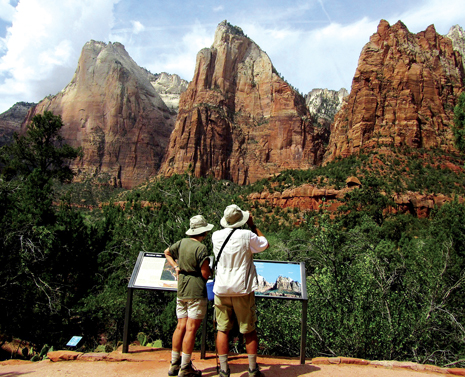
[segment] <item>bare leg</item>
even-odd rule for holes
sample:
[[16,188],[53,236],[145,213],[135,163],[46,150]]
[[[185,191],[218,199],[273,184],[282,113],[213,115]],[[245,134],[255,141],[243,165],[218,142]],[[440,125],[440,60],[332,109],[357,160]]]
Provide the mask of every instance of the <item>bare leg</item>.
[[258,339],[256,330],[252,330],[254,331],[248,333],[244,335],[246,342],[246,349],[247,353],[253,355],[253,354],[257,354],[258,348]]
[[185,333],[184,338],[182,342],[182,352],[186,354],[192,354],[193,348],[194,348],[195,338],[196,333],[201,324],[203,320],[201,319],[194,319],[188,318],[187,323],[185,327]]
[[229,369],[228,363],[229,343],[229,331],[225,332],[221,331],[218,331],[216,340],[217,350],[219,358],[221,369],[222,371],[227,372]]
[[216,340],[217,348],[218,355],[222,355],[230,353],[229,352],[229,338],[228,340],[229,331],[225,332],[221,331],[218,331]]
[[186,318],[179,318],[178,321],[177,326],[173,334],[172,341],[172,350],[176,352],[181,352],[182,348],[183,341],[186,331],[186,325],[188,320],[187,316]]

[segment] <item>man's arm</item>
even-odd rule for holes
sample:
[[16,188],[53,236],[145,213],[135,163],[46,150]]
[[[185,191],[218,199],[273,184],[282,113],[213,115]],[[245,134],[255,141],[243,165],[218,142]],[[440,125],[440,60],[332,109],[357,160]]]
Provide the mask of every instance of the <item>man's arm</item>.
[[180,269],[178,265],[172,256],[168,247],[164,252],[164,254],[169,264],[175,269],[176,273],[176,278],[180,277],[179,276]]
[[211,275],[211,270],[209,264],[210,262],[208,257],[203,263],[201,267],[201,273],[204,280],[208,280],[208,279]]
[[[258,236],[264,238],[266,242],[266,246],[265,248],[257,247],[259,248],[255,247],[253,248],[256,249],[258,253],[259,252],[266,250],[269,246],[269,244],[264,235],[256,226],[253,221],[252,215],[249,215],[249,219],[247,220],[247,224],[252,232]],[[263,239],[260,240],[263,241]]]

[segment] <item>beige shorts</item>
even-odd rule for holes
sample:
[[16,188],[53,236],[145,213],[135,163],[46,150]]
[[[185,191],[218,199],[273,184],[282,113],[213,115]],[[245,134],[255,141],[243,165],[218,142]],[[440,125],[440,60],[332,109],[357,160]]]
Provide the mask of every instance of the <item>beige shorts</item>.
[[207,310],[207,306],[208,302],[207,298],[195,299],[181,299],[177,298],[176,314],[178,319],[181,318],[202,319],[205,317]]
[[217,325],[217,330],[224,332],[228,332],[232,329],[234,322],[234,318],[237,318],[240,333],[245,334],[255,330],[255,324],[257,320],[256,312],[255,297],[254,292],[244,296],[230,297],[225,297],[215,296],[214,300],[215,310],[215,318]]

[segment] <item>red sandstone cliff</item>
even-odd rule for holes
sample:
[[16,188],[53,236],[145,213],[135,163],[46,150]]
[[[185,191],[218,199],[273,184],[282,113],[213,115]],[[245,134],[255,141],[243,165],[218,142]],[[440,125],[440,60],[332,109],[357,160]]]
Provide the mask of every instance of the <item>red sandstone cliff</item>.
[[327,137],[327,130],[315,130],[303,97],[291,88],[276,72],[268,56],[251,40],[243,34],[242,30],[224,21],[218,25],[212,47],[203,49],[198,53],[194,77],[187,90],[181,97],[178,116],[171,138],[167,155],[160,172],[166,176],[192,169],[196,176],[211,175],[219,179],[229,179],[240,184],[246,184],[271,175],[285,169],[307,169],[321,161],[323,154],[323,143]]
[[[274,207],[285,208],[297,208],[301,211],[318,211],[323,208],[332,212],[336,212],[339,207],[344,204],[343,199],[346,194],[351,191],[360,187],[360,184],[350,184],[350,180],[354,177],[348,177],[347,187],[339,190],[332,188],[318,187],[310,184],[306,184],[279,192],[270,193],[266,191],[259,193],[251,193],[247,198],[251,204],[265,205]],[[454,197],[437,194],[423,194],[416,192],[408,191],[401,194],[394,194],[391,198],[396,205],[396,209],[390,207],[385,211],[389,212],[410,213],[421,218],[428,217],[431,212],[435,207],[439,208],[446,203],[454,201]],[[461,197],[455,197],[461,204],[465,203],[465,198]]]
[[49,110],[62,117],[64,125],[62,135],[67,143],[74,147],[83,146],[84,158],[80,161],[74,163],[73,167],[78,173],[77,178],[98,177],[106,179],[119,186],[130,188],[143,182],[148,178],[156,174],[163,158],[174,123],[175,114],[171,113],[150,82],[146,71],[137,65],[130,57],[120,43],[106,43],[90,41],[83,48],[76,72],[70,84],[59,94],[44,99],[29,113],[25,123],[29,122],[33,115]]
[[331,137],[325,156],[325,162],[331,161],[339,156],[344,157],[358,152],[364,148],[373,148],[381,144],[400,146],[404,145],[417,148],[441,148],[446,151],[454,151],[454,144],[451,126],[453,122],[453,109],[456,103],[456,99],[463,89],[465,76],[460,53],[454,50],[451,40],[436,33],[434,26],[430,26],[423,32],[412,34],[401,21],[392,26],[382,19],[376,32],[362,50],[347,102],[336,116],[331,128]]

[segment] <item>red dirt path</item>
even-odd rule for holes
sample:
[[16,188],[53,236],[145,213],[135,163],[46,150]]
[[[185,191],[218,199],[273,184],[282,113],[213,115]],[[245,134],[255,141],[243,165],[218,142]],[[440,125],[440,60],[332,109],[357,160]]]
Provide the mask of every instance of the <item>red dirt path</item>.
[[[119,350],[109,354],[79,354],[78,360],[68,361],[55,361],[47,360],[35,363],[15,360],[0,362],[0,377],[14,377],[18,376],[31,377],[91,377],[95,376],[102,377],[149,377],[167,376],[167,371],[169,367],[170,351],[165,349],[153,349],[130,347],[129,354],[122,354]],[[258,362],[264,375],[268,377],[295,377],[300,376],[323,377],[426,377],[444,374],[465,376],[465,369],[444,369],[430,366],[430,370],[425,366],[412,363],[382,362],[369,362],[362,360],[343,358],[334,358],[330,359],[322,358],[307,360],[305,364],[301,365],[299,360],[294,358],[284,358],[262,357],[258,356]],[[214,354],[207,354],[206,360],[201,360],[199,352],[194,352],[193,362],[196,368],[202,370],[205,377],[211,377],[216,376],[216,359]],[[232,377],[248,377],[247,368],[247,355],[231,356],[230,365]],[[78,357],[77,353],[65,353],[61,358]],[[351,362],[362,362],[368,365],[355,365]],[[54,356],[58,357],[58,351]]]

